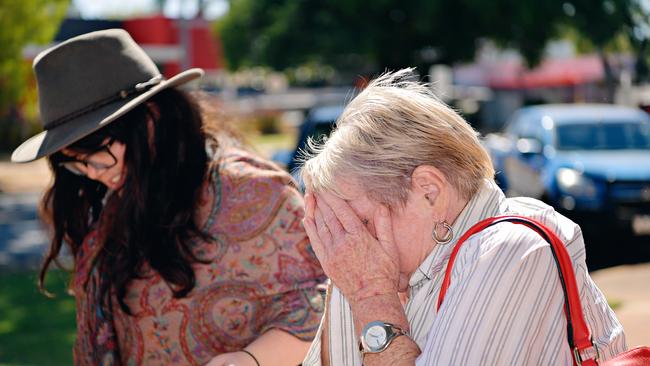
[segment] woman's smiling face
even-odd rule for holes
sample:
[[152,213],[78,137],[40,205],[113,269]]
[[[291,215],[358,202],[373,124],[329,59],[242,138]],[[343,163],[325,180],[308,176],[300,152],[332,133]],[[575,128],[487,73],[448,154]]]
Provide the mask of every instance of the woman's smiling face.
[[84,175],[93,180],[100,182],[110,189],[117,190],[123,185],[126,174],[124,163],[124,156],[126,147],[122,142],[106,139],[100,149],[91,153],[83,153],[70,149],[63,149],[61,154],[74,159],[62,163],[63,167],[78,175]]

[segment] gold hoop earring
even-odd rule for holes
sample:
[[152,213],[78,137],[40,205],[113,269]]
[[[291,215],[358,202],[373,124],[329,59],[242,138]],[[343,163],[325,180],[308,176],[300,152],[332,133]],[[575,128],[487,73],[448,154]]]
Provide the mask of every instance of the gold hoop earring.
[[[445,245],[452,241],[454,235],[453,232],[452,227],[445,221],[441,221],[443,222],[435,222],[434,227],[432,233],[432,237],[435,242],[440,245]],[[447,231],[446,235],[442,238],[438,237],[437,230],[438,229],[441,224]]]

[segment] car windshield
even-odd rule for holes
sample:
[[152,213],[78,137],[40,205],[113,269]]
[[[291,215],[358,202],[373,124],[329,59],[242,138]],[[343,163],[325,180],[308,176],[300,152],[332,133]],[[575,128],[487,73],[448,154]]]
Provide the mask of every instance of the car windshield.
[[630,121],[632,122],[605,122],[589,124],[585,123],[570,123],[557,126],[557,137],[556,148],[559,150],[618,150],[641,149],[650,149],[650,124]]

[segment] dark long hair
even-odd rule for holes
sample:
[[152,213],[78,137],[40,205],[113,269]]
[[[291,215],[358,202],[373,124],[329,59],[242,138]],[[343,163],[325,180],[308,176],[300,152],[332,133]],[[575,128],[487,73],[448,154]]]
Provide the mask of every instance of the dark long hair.
[[[81,153],[95,151],[108,138],[125,144],[124,167],[126,178],[119,192],[106,197],[106,186],[83,176],[77,176],[57,166],[64,157],[60,152],[48,157],[55,181],[46,192],[41,203],[41,215],[54,231],[51,245],[40,272],[39,287],[44,291],[44,279],[49,266],[58,256],[65,242],[75,257],[86,235],[96,226],[100,226],[101,249],[94,263],[106,278],[100,289],[101,300],[106,301],[109,291],[114,290],[123,310],[130,312],[124,298],[129,281],[144,276],[140,273],[145,263],[160,274],[173,290],[176,297],[183,297],[195,286],[195,275],[190,264],[198,260],[192,252],[192,239],[205,237],[195,221],[195,209],[210,160],[206,151],[206,142],[216,145],[216,141],[205,132],[200,109],[191,96],[172,87],[158,94],[110,124],[68,147]],[[148,121],[153,120],[153,129]]]

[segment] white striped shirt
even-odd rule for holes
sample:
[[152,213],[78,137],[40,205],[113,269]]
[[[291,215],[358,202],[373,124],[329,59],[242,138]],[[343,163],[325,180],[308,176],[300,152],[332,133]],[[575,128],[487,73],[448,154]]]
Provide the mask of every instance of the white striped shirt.
[[[439,312],[435,308],[449,256],[459,237],[477,222],[496,215],[516,214],[534,218],[553,230],[565,244],[572,259],[585,317],[602,360],[626,350],[623,329],[601,292],[589,276],[585,262],[585,247],[580,227],[547,205],[531,198],[506,198],[493,182],[486,181],[484,185],[469,202],[453,225],[454,239],[447,245],[437,245],[411,277],[409,284],[409,299],[404,308],[411,328],[411,335],[422,351],[415,365],[573,365],[567,338],[566,321],[563,310],[564,297],[558,277],[558,272],[548,244],[533,229],[510,223],[502,223],[488,228],[470,238],[459,252],[452,272],[451,283]],[[358,349],[358,332],[355,332],[350,305],[334,285],[328,305],[329,356],[331,365],[361,366],[361,358]],[[303,363],[304,366],[320,365],[322,322],[321,327]]]

